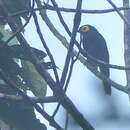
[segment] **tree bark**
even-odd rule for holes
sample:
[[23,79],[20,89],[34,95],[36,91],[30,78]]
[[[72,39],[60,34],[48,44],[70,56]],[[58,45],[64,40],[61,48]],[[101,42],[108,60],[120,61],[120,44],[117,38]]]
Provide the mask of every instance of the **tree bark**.
[[[125,64],[126,66],[130,66],[130,10],[125,10],[124,13],[124,15],[128,21],[129,24],[125,24],[124,22],[124,52]],[[130,70],[126,70],[126,75],[127,83],[127,87],[129,92],[128,92],[130,96]],[[123,5],[124,7],[128,7],[129,5],[129,0],[123,0]]]

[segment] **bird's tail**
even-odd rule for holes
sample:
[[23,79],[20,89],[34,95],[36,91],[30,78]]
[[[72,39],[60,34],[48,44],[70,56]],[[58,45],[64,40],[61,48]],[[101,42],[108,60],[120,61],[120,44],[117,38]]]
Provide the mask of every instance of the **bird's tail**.
[[[103,84],[104,90],[106,94],[111,95],[111,86],[107,81],[103,81]],[[100,67],[100,69],[101,73],[105,75],[107,77],[109,77],[109,68],[104,67]]]

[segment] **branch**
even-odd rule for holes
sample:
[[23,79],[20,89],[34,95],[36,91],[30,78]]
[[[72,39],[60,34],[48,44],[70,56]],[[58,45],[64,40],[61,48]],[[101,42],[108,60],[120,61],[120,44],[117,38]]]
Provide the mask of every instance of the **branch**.
[[52,3],[56,11],[60,21],[63,26],[69,35],[71,36],[70,45],[68,49],[67,57],[66,58],[64,67],[61,78],[61,86],[63,87],[65,82],[69,66],[71,57],[72,53],[71,55],[73,49],[76,35],[81,19],[81,14],[80,9],[81,11],[81,5],[82,1],[79,2],[78,0],[76,11],[77,9],[76,15],[75,13],[74,23],[73,27],[72,34],[71,33],[61,14],[59,10],[58,6],[55,1],[56,0],[51,0]]
[[129,22],[128,21],[120,11],[116,6],[111,0],[107,0],[108,2],[115,10],[124,22],[129,25]]
[[[28,97],[35,103],[50,103],[57,102],[57,100],[54,96],[50,96],[46,97],[42,96],[44,97]],[[11,101],[16,101],[21,102],[25,101],[23,102],[27,101],[21,96],[13,95],[10,94],[0,93],[0,99]]]
[[83,55],[85,55],[85,57],[89,58],[90,59],[100,66],[104,66],[108,68],[111,68],[119,70],[130,70],[130,66],[122,66],[111,64],[105,62],[95,58],[88,54],[87,53],[87,57],[86,55],[86,51],[85,53],[84,51],[81,47],[80,50],[82,52],[79,52]]
[[[126,24],[124,24],[124,52],[125,64],[126,66],[130,65],[130,25]],[[129,96],[130,98],[130,71],[127,71],[126,69],[126,75],[127,83],[127,87]],[[124,15],[130,24],[130,11],[128,10],[129,11],[124,11]],[[129,0],[123,0],[123,5],[129,5]]]
[[[73,56],[71,63],[69,72],[68,77],[66,81],[66,83],[64,89],[64,94],[66,91],[68,86],[72,73],[74,65],[75,61],[76,63],[77,58],[77,56],[75,60]],[[53,118],[55,116],[59,109],[61,104],[59,102],[52,116]],[[67,110],[66,112],[68,113]]]
[[35,12],[33,12],[33,16],[35,24],[37,31],[37,32],[42,43],[44,48],[45,48],[48,55],[52,63],[52,67],[55,75],[56,81],[59,87],[60,85],[60,83],[58,74],[55,62],[53,57],[44,39],[39,25],[38,22],[37,16],[36,16]]
[[76,11],[77,9],[77,11],[74,18],[74,23],[71,36],[69,50],[68,48],[68,53],[66,59],[64,68],[61,79],[61,84],[63,85],[65,81],[64,79],[63,81],[64,78],[67,74],[67,69],[69,65],[69,63],[67,66],[67,63],[71,62],[70,61],[71,55],[72,57],[72,52],[74,47],[76,35],[77,32],[81,21],[81,12],[80,12],[82,4],[82,0],[78,1],[80,0],[78,0],[77,5]]
[[[79,12],[84,13],[94,14],[98,14],[109,13],[117,11],[116,10],[112,8],[113,9],[108,9],[94,10],[81,9],[81,11]],[[44,5],[43,6],[39,8],[35,8],[36,11],[39,10],[45,9],[46,10],[56,11],[54,7],[50,5],[46,4]],[[71,13],[75,13],[76,11],[76,9],[69,8],[59,7],[59,11],[64,12]],[[129,6],[123,6],[125,7],[120,7],[116,8],[120,11],[125,10],[130,10],[130,7]]]
[[[107,9],[93,10],[81,9],[81,13],[97,14],[109,13],[117,11],[116,10],[112,8],[113,9]],[[50,5],[47,4],[43,5],[41,7],[35,8],[34,7],[33,11],[37,11],[46,10],[56,11],[54,7]],[[59,9],[61,12],[74,13],[76,12],[76,9],[69,8],[59,7]],[[21,15],[29,12],[33,10],[27,9],[29,10],[24,10],[14,13],[13,12],[10,16],[12,17],[19,16]],[[122,7],[118,7],[116,8],[120,11],[125,10],[130,10],[130,7],[129,6],[126,6]],[[2,17],[1,15],[0,18],[3,18],[4,19],[3,15]]]

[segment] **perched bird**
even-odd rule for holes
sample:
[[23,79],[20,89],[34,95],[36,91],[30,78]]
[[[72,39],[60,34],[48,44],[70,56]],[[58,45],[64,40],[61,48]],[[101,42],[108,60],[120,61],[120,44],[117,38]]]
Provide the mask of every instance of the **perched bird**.
[[[103,61],[107,63],[109,63],[109,55],[105,39],[104,38],[98,31],[96,28],[90,25],[84,25],[80,27],[78,31],[80,33],[82,40],[83,45],[83,49],[84,49],[86,53],[86,57],[87,57],[87,53],[88,54],[93,57],[99,60]],[[107,77],[109,77],[110,73],[108,68],[104,66],[98,66],[95,62],[88,58],[87,58],[89,62],[92,66],[96,68],[98,67],[100,68],[100,72],[106,76]],[[106,94],[111,95],[111,88],[110,84],[106,81],[103,81],[103,83],[104,89]]]

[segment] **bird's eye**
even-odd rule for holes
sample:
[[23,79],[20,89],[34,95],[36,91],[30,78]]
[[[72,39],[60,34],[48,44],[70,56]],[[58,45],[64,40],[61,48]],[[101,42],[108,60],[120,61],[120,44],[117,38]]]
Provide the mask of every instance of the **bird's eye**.
[[83,32],[86,32],[90,30],[91,29],[87,26],[83,26],[82,29]]

